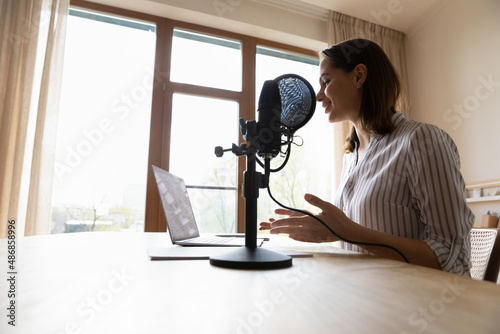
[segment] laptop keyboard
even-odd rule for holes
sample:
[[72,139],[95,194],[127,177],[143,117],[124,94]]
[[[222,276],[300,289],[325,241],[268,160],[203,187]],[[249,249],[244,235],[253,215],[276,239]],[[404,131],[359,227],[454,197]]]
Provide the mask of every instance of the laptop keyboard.
[[199,237],[187,240],[187,241],[192,242],[199,242],[211,244],[223,244],[232,242],[236,238],[232,237],[228,237],[204,236],[203,237]]

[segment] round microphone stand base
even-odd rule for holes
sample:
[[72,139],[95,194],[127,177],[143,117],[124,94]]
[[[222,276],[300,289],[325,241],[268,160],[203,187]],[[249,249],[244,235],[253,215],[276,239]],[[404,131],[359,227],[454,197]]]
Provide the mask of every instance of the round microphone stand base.
[[289,256],[262,248],[258,247],[254,248],[244,247],[239,247],[235,249],[215,256],[210,256],[210,264],[216,266],[235,269],[275,269],[286,268],[292,266],[292,258]]

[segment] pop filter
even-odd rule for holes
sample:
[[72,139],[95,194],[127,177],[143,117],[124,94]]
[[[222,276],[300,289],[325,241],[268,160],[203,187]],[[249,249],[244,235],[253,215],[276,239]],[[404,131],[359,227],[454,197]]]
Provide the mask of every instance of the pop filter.
[[315,92],[309,82],[300,76],[295,74],[286,74],[278,77],[273,80],[268,80],[264,82],[258,103],[258,139],[259,147],[258,152],[260,157],[272,158],[276,156],[280,151],[282,143],[281,140],[282,135],[287,137],[286,143],[289,143],[295,132],[300,128],[307,123],[314,113],[316,105]]
[[285,74],[274,79],[277,83],[281,99],[281,124],[285,126],[289,129],[291,136],[296,131],[307,123],[313,115],[316,107],[316,98],[314,90],[310,83],[299,75],[293,74]]

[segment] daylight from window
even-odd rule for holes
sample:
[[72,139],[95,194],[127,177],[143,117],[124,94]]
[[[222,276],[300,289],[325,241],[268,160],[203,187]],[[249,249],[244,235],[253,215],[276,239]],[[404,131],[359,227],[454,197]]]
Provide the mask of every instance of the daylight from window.
[[68,22],[61,103],[60,107],[52,204],[52,233],[111,230],[116,231],[142,231],[144,227],[145,201],[151,107],[155,46],[155,27],[151,25],[73,9]]
[[236,213],[237,157],[229,153],[220,158],[215,157],[214,150],[215,146],[229,146],[238,141],[238,104],[232,101],[178,94],[174,94],[173,105],[170,162],[170,172],[184,179],[188,187],[188,192],[198,225],[201,232],[223,232],[228,233],[236,231]]
[[[155,45],[155,27],[144,23],[85,12],[74,12],[69,16],[56,156],[52,211],[52,233],[87,231],[144,231],[146,182],[148,163],[149,138]],[[232,143],[239,144],[239,104],[235,101],[177,93],[173,93],[172,102],[172,121],[169,171],[185,180],[200,232],[236,232],[238,175],[237,157],[228,151],[221,159],[214,155],[215,146],[231,147]],[[315,115],[303,128],[297,131],[289,162],[282,171],[271,174],[270,186],[274,196],[285,205],[313,211],[302,198],[307,191],[330,201],[332,196],[331,161],[332,128],[319,106]],[[241,42],[198,33],[175,29],[172,44],[171,81],[232,91],[242,91],[242,59]],[[318,62],[316,58],[258,45],[256,59],[256,98],[258,99],[264,81],[289,73],[298,74],[310,82],[317,92],[318,86]],[[259,221],[268,220],[277,206],[267,195],[267,190],[261,188],[258,205]],[[272,160],[273,168],[281,164],[283,156]]]
[[174,29],[172,44],[172,56],[170,70],[171,81],[208,87],[217,88],[235,91],[241,91],[242,83],[242,67],[241,44],[240,42],[214,36],[178,29]]

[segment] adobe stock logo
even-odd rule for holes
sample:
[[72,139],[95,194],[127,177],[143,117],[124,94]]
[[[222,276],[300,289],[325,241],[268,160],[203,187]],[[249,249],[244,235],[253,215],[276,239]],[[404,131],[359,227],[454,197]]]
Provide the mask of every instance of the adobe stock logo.
[[495,82],[491,73],[487,78],[480,76],[478,78],[479,83],[476,87],[473,94],[469,95],[460,103],[455,103],[452,108],[446,109],[443,114],[443,120],[449,123],[453,123],[452,128],[457,130],[462,124],[464,119],[469,118],[472,112],[475,112],[479,107],[482,101],[487,100],[496,91],[496,87],[500,87],[500,82]]
[[39,32],[42,31],[48,27],[50,23],[50,14],[44,10],[40,10],[41,2],[34,2],[34,6],[39,8],[31,9],[34,15],[21,18],[20,22],[16,22],[16,26],[22,27],[21,32],[19,33],[14,33],[10,32],[7,34],[6,41],[11,44],[12,48],[18,48],[32,40],[38,37]]
[[[437,318],[445,312],[448,306],[455,302],[467,288],[467,286],[459,284],[457,276],[455,277],[453,282],[447,279],[443,282],[445,287],[440,291],[440,295],[433,299],[426,305],[418,307],[418,310],[411,314],[408,319],[408,323],[415,329],[417,333],[424,333],[428,328],[430,323],[434,322]],[[398,334],[409,334],[409,331],[402,331]]]
[[222,18],[226,12],[231,12],[237,7],[243,3],[243,0],[213,0],[212,4],[218,16]]
[[96,121],[95,127],[84,129],[78,135],[80,139],[75,145],[65,145],[65,153],[61,159],[55,161],[54,172],[56,178],[59,182],[63,182],[65,174],[70,174],[86,160],[84,159],[88,157],[101,146],[120,125],[135,112],[140,112],[140,104],[150,97],[152,91],[160,82],[155,77],[154,71],[150,68],[146,68],[142,80],[132,87],[129,91],[121,93],[119,98],[116,98],[112,103],[102,119]]
[[253,304],[253,308],[247,315],[237,317],[237,327],[230,333],[243,334],[254,334],[260,332],[267,319],[273,317],[280,307],[288,302],[291,295],[295,295],[295,291],[297,291],[308,278],[316,272],[318,263],[313,259],[309,261],[305,261],[293,267],[289,270],[285,271],[281,277],[281,287],[268,292],[269,298],[261,300],[254,300]]
[[107,283],[106,287],[97,292],[95,296],[88,296],[85,301],[78,305],[77,314],[85,318],[86,323],[93,321],[97,314],[101,312],[114,300],[116,295],[122,292],[135,277],[130,275],[123,269],[120,272],[116,270],[112,270],[113,277]]
[[[404,6],[402,5],[402,1],[398,0],[390,0],[387,4],[387,9],[382,9],[378,11],[372,10],[371,9],[370,13],[380,25],[387,26],[391,22],[393,14],[394,15],[400,14],[404,9]],[[406,0],[405,2],[412,2],[412,0]]]
[[59,330],[52,334],[77,334],[86,333],[85,327],[96,319],[100,313],[105,311],[107,307],[117,299],[119,294],[121,294],[133,281],[135,277],[131,275],[124,269],[120,271],[114,269],[110,272],[111,276],[102,289],[98,290],[96,293],[89,295],[77,306],[76,313],[79,317],[69,321]]

